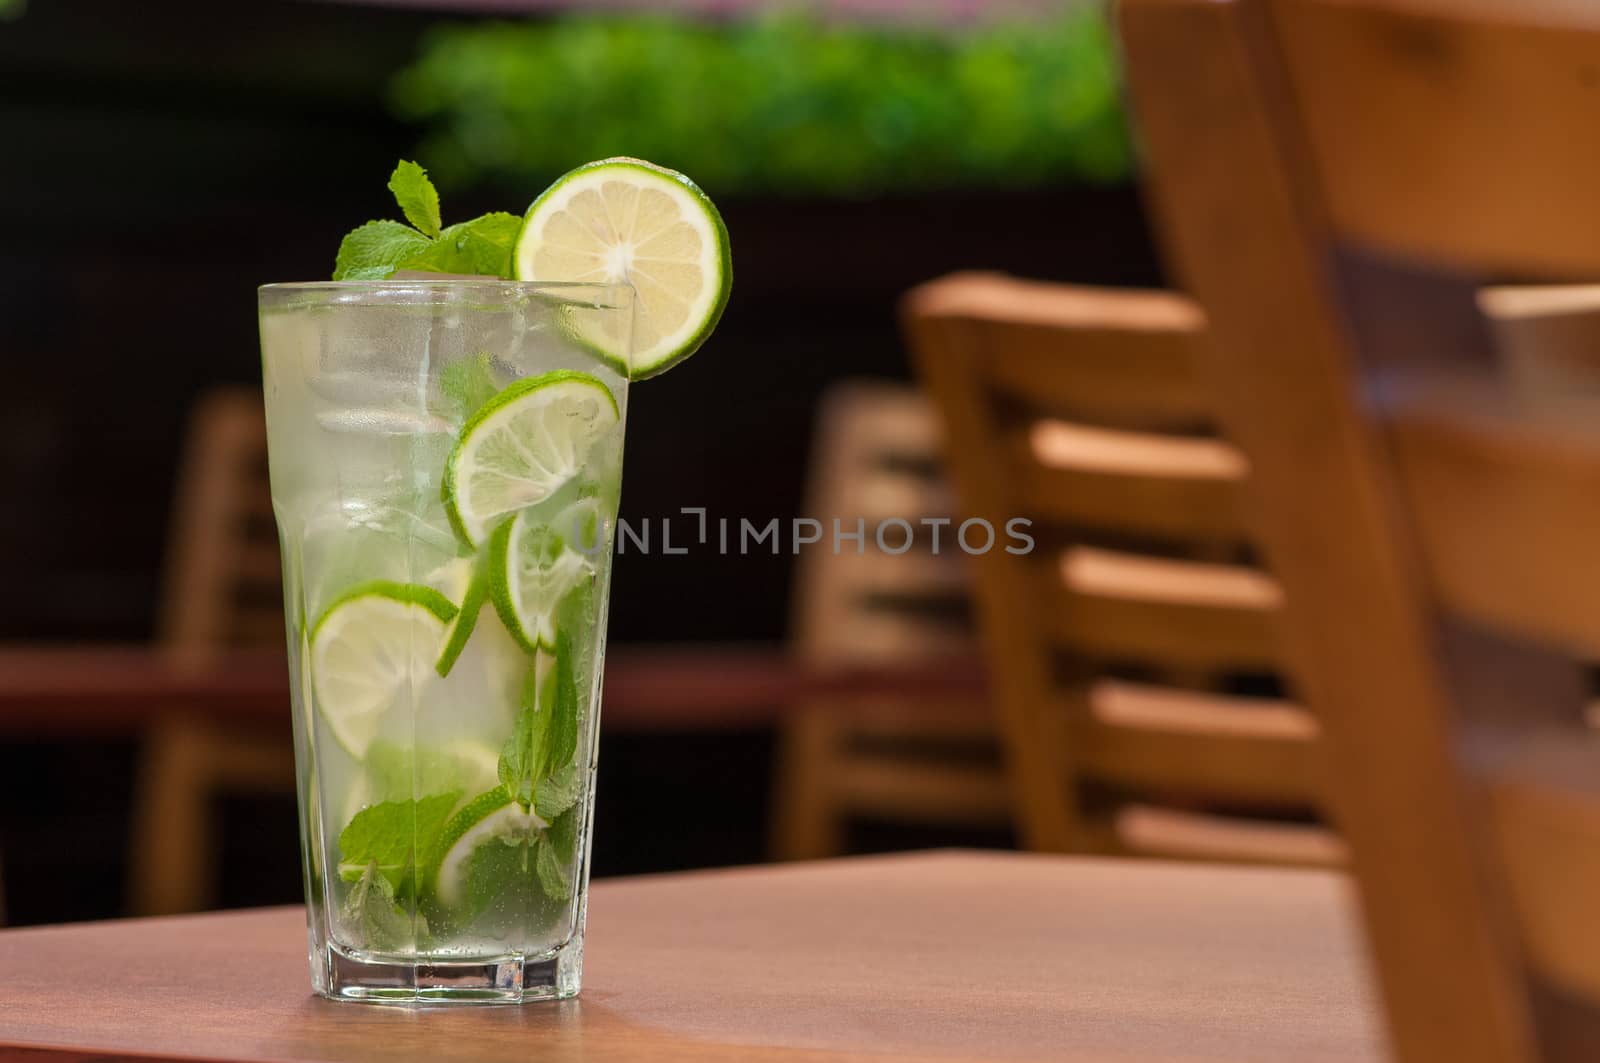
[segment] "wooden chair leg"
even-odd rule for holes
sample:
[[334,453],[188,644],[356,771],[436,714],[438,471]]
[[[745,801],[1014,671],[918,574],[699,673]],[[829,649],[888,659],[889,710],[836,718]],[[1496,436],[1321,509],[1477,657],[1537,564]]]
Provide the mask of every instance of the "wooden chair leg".
[[1002,691],[1000,708],[1007,721],[1002,733],[1006,770],[1014,801],[1014,824],[1022,847],[1030,851],[1058,853],[1077,851],[1083,842],[1076,792],[1071,788],[1069,773],[1064,770],[1063,757],[1068,741],[1065,714],[1052,707],[1023,703],[1017,692]]
[[210,779],[205,751],[206,735],[203,725],[180,717],[161,720],[148,734],[140,755],[133,810],[131,864],[131,910],[135,916],[170,914],[201,910],[212,900],[213,883],[207,878],[207,869],[214,865],[214,832],[209,801]]
[[787,720],[781,732],[772,831],[772,856],[778,860],[814,859],[840,855],[843,850],[843,823],[829,785],[829,769],[834,760],[840,733],[834,718],[824,709],[797,708]]

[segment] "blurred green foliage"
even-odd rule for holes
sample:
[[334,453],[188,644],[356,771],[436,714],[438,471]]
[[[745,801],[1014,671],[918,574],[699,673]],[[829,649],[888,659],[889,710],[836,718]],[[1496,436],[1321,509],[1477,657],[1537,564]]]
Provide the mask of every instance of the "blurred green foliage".
[[418,152],[442,184],[537,188],[577,163],[617,154],[637,155],[688,173],[714,194],[766,193],[850,196],[944,187],[1022,187],[1063,180],[1112,181],[1127,175],[1131,152],[1120,106],[1113,43],[1103,10],[1088,3],[1045,21],[944,28],[835,24],[794,13],[719,24],[669,16],[572,16],[551,21],[444,26],[427,36],[420,58],[396,77],[392,98],[402,116],[423,122],[427,131]]

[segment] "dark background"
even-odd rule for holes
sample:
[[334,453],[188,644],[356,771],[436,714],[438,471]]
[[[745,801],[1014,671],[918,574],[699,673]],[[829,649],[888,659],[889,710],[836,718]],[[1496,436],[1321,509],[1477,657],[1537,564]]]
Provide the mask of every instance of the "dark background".
[[[393,213],[385,182],[396,158],[410,155],[419,135],[385,109],[384,87],[440,11],[284,1],[221,5],[188,0],[133,5],[117,0],[37,0],[0,31],[0,351],[8,364],[0,399],[0,492],[7,516],[0,526],[6,592],[0,596],[0,641],[144,640],[152,634],[173,472],[189,403],[210,385],[259,381],[254,288],[262,282],[326,278],[341,234],[359,222]],[[894,299],[909,286],[952,269],[991,268],[1045,278],[1115,284],[1150,284],[1159,280],[1135,189],[1076,185],[1019,192],[944,192],[879,199],[729,198],[711,186],[730,230],[735,260],[734,296],[715,338],[694,361],[640,387],[631,405],[622,517],[632,523],[703,505],[715,516],[788,519],[798,513],[813,405],[827,383],[850,376],[910,376],[895,330]],[[596,874],[760,860],[772,734],[756,733],[607,737],[595,853]],[[121,905],[132,750],[125,744],[50,746],[0,746],[0,848],[13,923],[116,914]],[[784,636],[789,557],[624,555],[616,562],[611,629],[613,642],[779,640]],[[237,802],[225,814],[224,897],[230,905],[296,899],[298,870],[260,854],[294,852],[294,818],[290,802]],[[448,218],[526,206],[539,188],[444,197]],[[892,847],[938,840],[906,831],[864,830],[859,846]],[[663,804],[687,812],[670,825],[653,819]]]

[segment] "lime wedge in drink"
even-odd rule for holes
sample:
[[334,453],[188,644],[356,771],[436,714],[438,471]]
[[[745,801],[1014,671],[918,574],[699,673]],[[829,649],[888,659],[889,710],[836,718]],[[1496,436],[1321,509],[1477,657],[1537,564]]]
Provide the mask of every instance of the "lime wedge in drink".
[[379,736],[368,745],[362,769],[354,774],[343,798],[341,823],[347,823],[364,808],[382,802],[412,800],[413,796],[456,792],[473,796],[498,783],[498,751],[473,738],[465,737],[445,742],[442,746],[415,748]]
[[544,500],[581,470],[592,443],[620,422],[620,409],[607,387],[594,377],[576,371],[562,370],[516,381],[492,398],[468,421],[445,466],[441,492],[448,516],[457,533],[470,545],[479,547],[499,518]]
[[418,690],[427,682],[445,644],[448,626],[458,609],[441,594],[428,586],[377,581],[357,586],[334,602],[310,630],[310,655],[315,704],[336,740],[354,757],[361,759],[377,734],[381,717],[403,691]]
[[436,746],[411,747],[381,738],[374,741],[368,748],[364,775],[369,787],[368,802],[409,800],[415,796],[455,791],[467,795],[479,794],[498,782],[498,751],[472,737],[461,737]]
[[488,586],[485,571],[473,558],[456,558],[429,574],[428,583],[458,605],[458,611],[450,623],[445,644],[434,669],[440,677],[447,677],[463,651],[476,626],[479,614],[487,599]]
[[553,653],[556,649],[556,614],[571,591],[592,579],[595,569],[588,559],[570,546],[556,528],[520,514],[497,529],[491,538],[488,551],[489,595],[504,625],[521,647],[530,654],[540,649]]
[[526,843],[549,824],[510,798],[504,788],[498,786],[474,799],[452,816],[442,832],[436,856],[435,894],[440,902],[450,908],[462,901],[464,869],[469,856],[481,844],[494,838],[508,845]]
[[597,352],[624,366],[630,379],[654,377],[692,354],[713,330],[729,298],[732,278],[728,234],[720,215],[706,194],[683,174],[637,159],[613,158],[583,165],[554,182],[529,208],[512,257],[517,280],[552,282],[630,283],[637,296],[630,343],[607,330],[615,326],[614,314],[598,327],[578,316],[574,324]]

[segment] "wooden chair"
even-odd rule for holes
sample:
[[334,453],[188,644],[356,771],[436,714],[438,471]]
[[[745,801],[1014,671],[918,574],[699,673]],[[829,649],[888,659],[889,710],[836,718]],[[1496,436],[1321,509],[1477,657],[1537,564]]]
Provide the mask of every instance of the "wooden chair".
[[1214,342],[1203,349],[1229,432],[1251,459],[1263,545],[1288,594],[1287,635],[1308,700],[1319,709],[1334,767],[1338,821],[1349,841],[1398,1057],[1404,1063],[1545,1063],[1600,1059],[1600,740],[1582,724],[1588,677],[1572,658],[1600,654],[1600,408],[1593,375],[1533,382],[1502,362],[1474,299],[1486,279],[1591,280],[1600,275],[1600,10],[1588,3],[1386,0],[1125,0],[1121,16],[1132,84],[1172,258],[1208,314]]
[[[1275,672],[1281,661],[1276,625],[1282,597],[1275,581],[1248,563],[1250,538],[1237,507],[1249,470],[1239,451],[1210,431],[1212,400],[1195,378],[1192,360],[1205,324],[1189,300],[1168,293],[1103,291],[966,273],[912,291],[902,309],[921,373],[947,425],[947,456],[968,519],[988,521],[1000,537],[994,548],[973,557],[982,630],[1024,841],[1034,849],[1315,864],[1339,861],[1343,848],[1331,833],[1306,821],[1320,794],[1315,722],[1303,708],[1277,698],[1233,696],[1223,682],[1231,672]],[[1031,521],[1035,550],[1012,553],[1002,530],[1016,517]]]
[[[226,388],[206,395],[195,409],[180,465],[165,574],[166,582],[157,640],[179,658],[200,668],[221,651],[244,646],[281,645],[284,635],[279,558],[267,478],[265,425],[259,391]],[[141,752],[133,812],[130,906],[135,914],[162,914],[202,909],[215,903],[218,838],[211,805],[218,792],[294,792],[294,759],[289,737],[221,727],[200,717],[177,713],[152,720]]]
[[[952,547],[935,554],[924,518],[950,518],[953,502],[940,466],[937,416],[923,396],[912,388],[887,382],[845,381],[824,395],[814,437],[805,513],[823,523],[822,541],[803,549],[796,565],[791,647],[807,665],[822,669],[977,655],[966,608],[970,595],[964,556]],[[855,697],[798,705],[786,717],[781,732],[772,838],[774,857],[792,859],[838,855],[845,850],[844,828],[853,817],[957,825],[1003,826],[1011,819],[1008,791],[997,756],[994,717],[981,698],[959,694],[948,699]],[[898,554],[875,548],[876,527],[888,519],[906,521],[914,535],[911,548]],[[833,551],[833,519],[848,533],[862,520],[866,539],[859,553],[852,541]],[[884,531],[891,548],[898,549],[907,533],[894,525]]]

